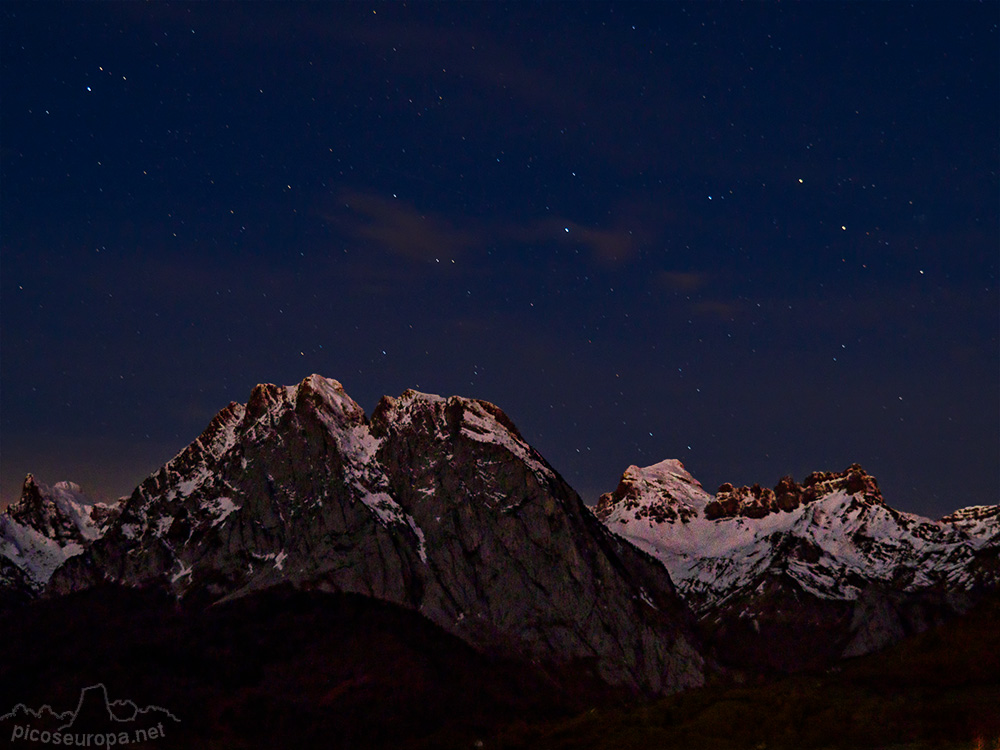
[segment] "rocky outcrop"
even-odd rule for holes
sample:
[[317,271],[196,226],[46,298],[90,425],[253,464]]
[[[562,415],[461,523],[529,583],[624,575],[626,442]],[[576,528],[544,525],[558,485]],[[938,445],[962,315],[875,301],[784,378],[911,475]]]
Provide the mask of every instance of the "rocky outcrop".
[[652,524],[677,521],[685,523],[698,516],[700,506],[704,505],[705,494],[700,484],[687,472],[679,461],[668,460],[654,466],[643,468],[633,465],[626,469],[615,491],[601,496],[594,510],[598,519],[605,523],[614,512],[619,523],[629,519],[636,521],[648,520]]
[[843,472],[812,472],[800,485],[790,476],[784,477],[773,489],[763,488],[758,484],[734,488],[732,484],[727,483],[720,486],[715,498],[705,506],[705,517],[709,520],[739,517],[759,519],[773,513],[783,512],[790,513],[802,505],[811,503],[821,497],[840,491],[859,498],[859,502],[884,504],[876,479],[856,463]]
[[584,506],[579,497],[527,442],[500,408],[482,401],[407,391],[398,398],[383,398],[369,419],[337,382],[313,375],[295,387],[257,386],[245,407],[231,403],[193,444],[135,489],[112,528],[84,554],[67,562],[52,578],[50,593],[65,593],[108,581],[130,586],[166,588],[188,602],[217,602],[288,582],[301,589],[357,593],[416,609],[442,628],[485,651],[522,656],[544,664],[585,668],[607,683],[646,693],[663,693],[702,683],[706,669],[688,622],[689,615],[661,564],[607,531]]

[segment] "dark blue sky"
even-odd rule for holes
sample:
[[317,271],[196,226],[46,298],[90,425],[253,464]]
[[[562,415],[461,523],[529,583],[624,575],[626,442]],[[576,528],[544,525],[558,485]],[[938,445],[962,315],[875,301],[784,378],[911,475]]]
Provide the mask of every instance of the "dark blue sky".
[[732,3],[152,4],[6,2],[0,7],[2,192],[0,276],[0,492],[9,503],[29,470],[45,482],[74,479],[99,496],[121,495],[180,450],[231,400],[245,401],[256,382],[295,383],[314,371],[338,379],[369,414],[380,396],[410,388],[493,400],[588,502],[614,486],[624,467],[678,457],[712,491],[722,482],[774,484],[781,476],[860,463],[877,477],[891,506],[936,516],[963,505],[997,502],[1000,493],[1000,365],[997,288],[1000,76],[997,3],[738,5]]

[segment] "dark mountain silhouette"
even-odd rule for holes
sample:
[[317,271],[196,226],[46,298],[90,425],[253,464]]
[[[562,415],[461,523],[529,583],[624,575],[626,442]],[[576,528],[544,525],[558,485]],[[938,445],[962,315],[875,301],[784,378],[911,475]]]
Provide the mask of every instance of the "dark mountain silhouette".
[[[110,701],[105,684],[99,683],[80,689],[75,709],[57,713],[47,704],[35,711],[21,702],[0,718],[0,731],[13,742],[17,741],[98,746],[125,744],[143,748],[150,742],[172,736],[180,720],[169,710],[154,705],[140,709],[134,702],[127,700]],[[46,645],[46,632],[36,632],[35,645]],[[32,690],[31,679],[20,681],[22,689]]]
[[[622,704],[629,694],[610,688],[585,670],[546,671],[525,660],[484,654],[410,609],[355,594],[300,591],[284,585],[205,608],[181,604],[162,592],[105,586],[38,602],[0,615],[0,706],[48,704],[74,708],[81,703],[80,688],[99,676],[120,695],[149,697],[181,720],[176,726],[163,720],[169,742],[149,744],[156,747],[323,748],[467,747],[511,724],[563,718],[596,705]],[[95,700],[89,715],[105,716],[103,702]],[[111,713],[122,718],[126,714],[112,701]],[[133,726],[159,722],[141,718]],[[65,714],[52,730],[69,721]]]
[[[55,712],[51,706],[45,704],[38,709],[33,709],[20,702],[6,713],[0,716],[0,729],[16,725],[36,727],[42,730],[54,731],[65,725],[67,721],[72,719],[73,711]],[[12,732],[6,731],[3,735],[10,737]]]

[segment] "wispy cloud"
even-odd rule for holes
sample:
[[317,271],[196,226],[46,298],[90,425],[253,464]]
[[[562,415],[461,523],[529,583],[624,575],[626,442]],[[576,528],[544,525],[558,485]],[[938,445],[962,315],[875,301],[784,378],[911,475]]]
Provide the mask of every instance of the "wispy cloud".
[[408,202],[394,198],[387,198],[375,193],[344,189],[338,195],[339,210],[326,212],[323,217],[327,222],[343,231],[349,238],[392,254],[418,261],[427,262],[455,259],[483,242],[482,230],[459,228],[442,216],[423,212]]
[[607,229],[589,226],[564,218],[552,218],[524,224],[511,224],[501,230],[502,234],[516,241],[528,243],[555,243],[586,248],[589,258],[603,264],[618,264],[626,262],[634,258],[638,249],[635,239],[629,230],[624,228]]
[[742,311],[742,306],[738,301],[717,299],[715,300],[705,300],[694,303],[692,307],[693,312],[697,314],[716,318],[723,321],[731,321]]
[[337,195],[336,206],[325,208],[320,214],[322,219],[352,241],[400,257],[423,262],[442,262],[461,258],[470,252],[500,241],[543,246],[575,246],[584,249],[583,260],[605,266],[621,265],[635,260],[649,231],[632,224],[607,228],[588,225],[565,217],[553,217],[525,222],[503,221],[498,222],[467,220],[460,225],[443,214],[420,210],[410,202],[370,191],[343,189]]
[[671,291],[687,293],[694,292],[702,288],[707,284],[709,279],[708,274],[697,272],[663,271],[656,275],[656,282],[660,287]]

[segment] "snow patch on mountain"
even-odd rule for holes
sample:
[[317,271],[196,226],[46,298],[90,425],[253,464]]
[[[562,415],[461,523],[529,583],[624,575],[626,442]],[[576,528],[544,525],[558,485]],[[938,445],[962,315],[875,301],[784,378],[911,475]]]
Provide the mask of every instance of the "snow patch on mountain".
[[283,570],[284,566],[284,563],[287,558],[287,552],[283,550],[275,556],[274,561],[274,566],[278,571]]
[[177,560],[177,571],[171,575],[170,580],[172,584],[177,584],[182,579],[191,577],[193,570],[192,566],[184,563],[180,560]]
[[211,523],[212,528],[217,526],[225,521],[234,511],[239,510],[241,506],[237,505],[230,497],[220,496],[210,501],[207,505],[208,508],[215,516]]
[[417,524],[415,520],[411,515],[407,514],[406,517],[406,521],[417,538],[418,542],[418,554],[422,562],[426,564],[428,561],[425,536],[423,531]]
[[373,493],[369,492],[364,495],[361,499],[364,504],[373,510],[373,511],[384,524],[392,524],[400,521],[405,517],[405,513],[400,505],[389,495],[383,492],[377,492]]

